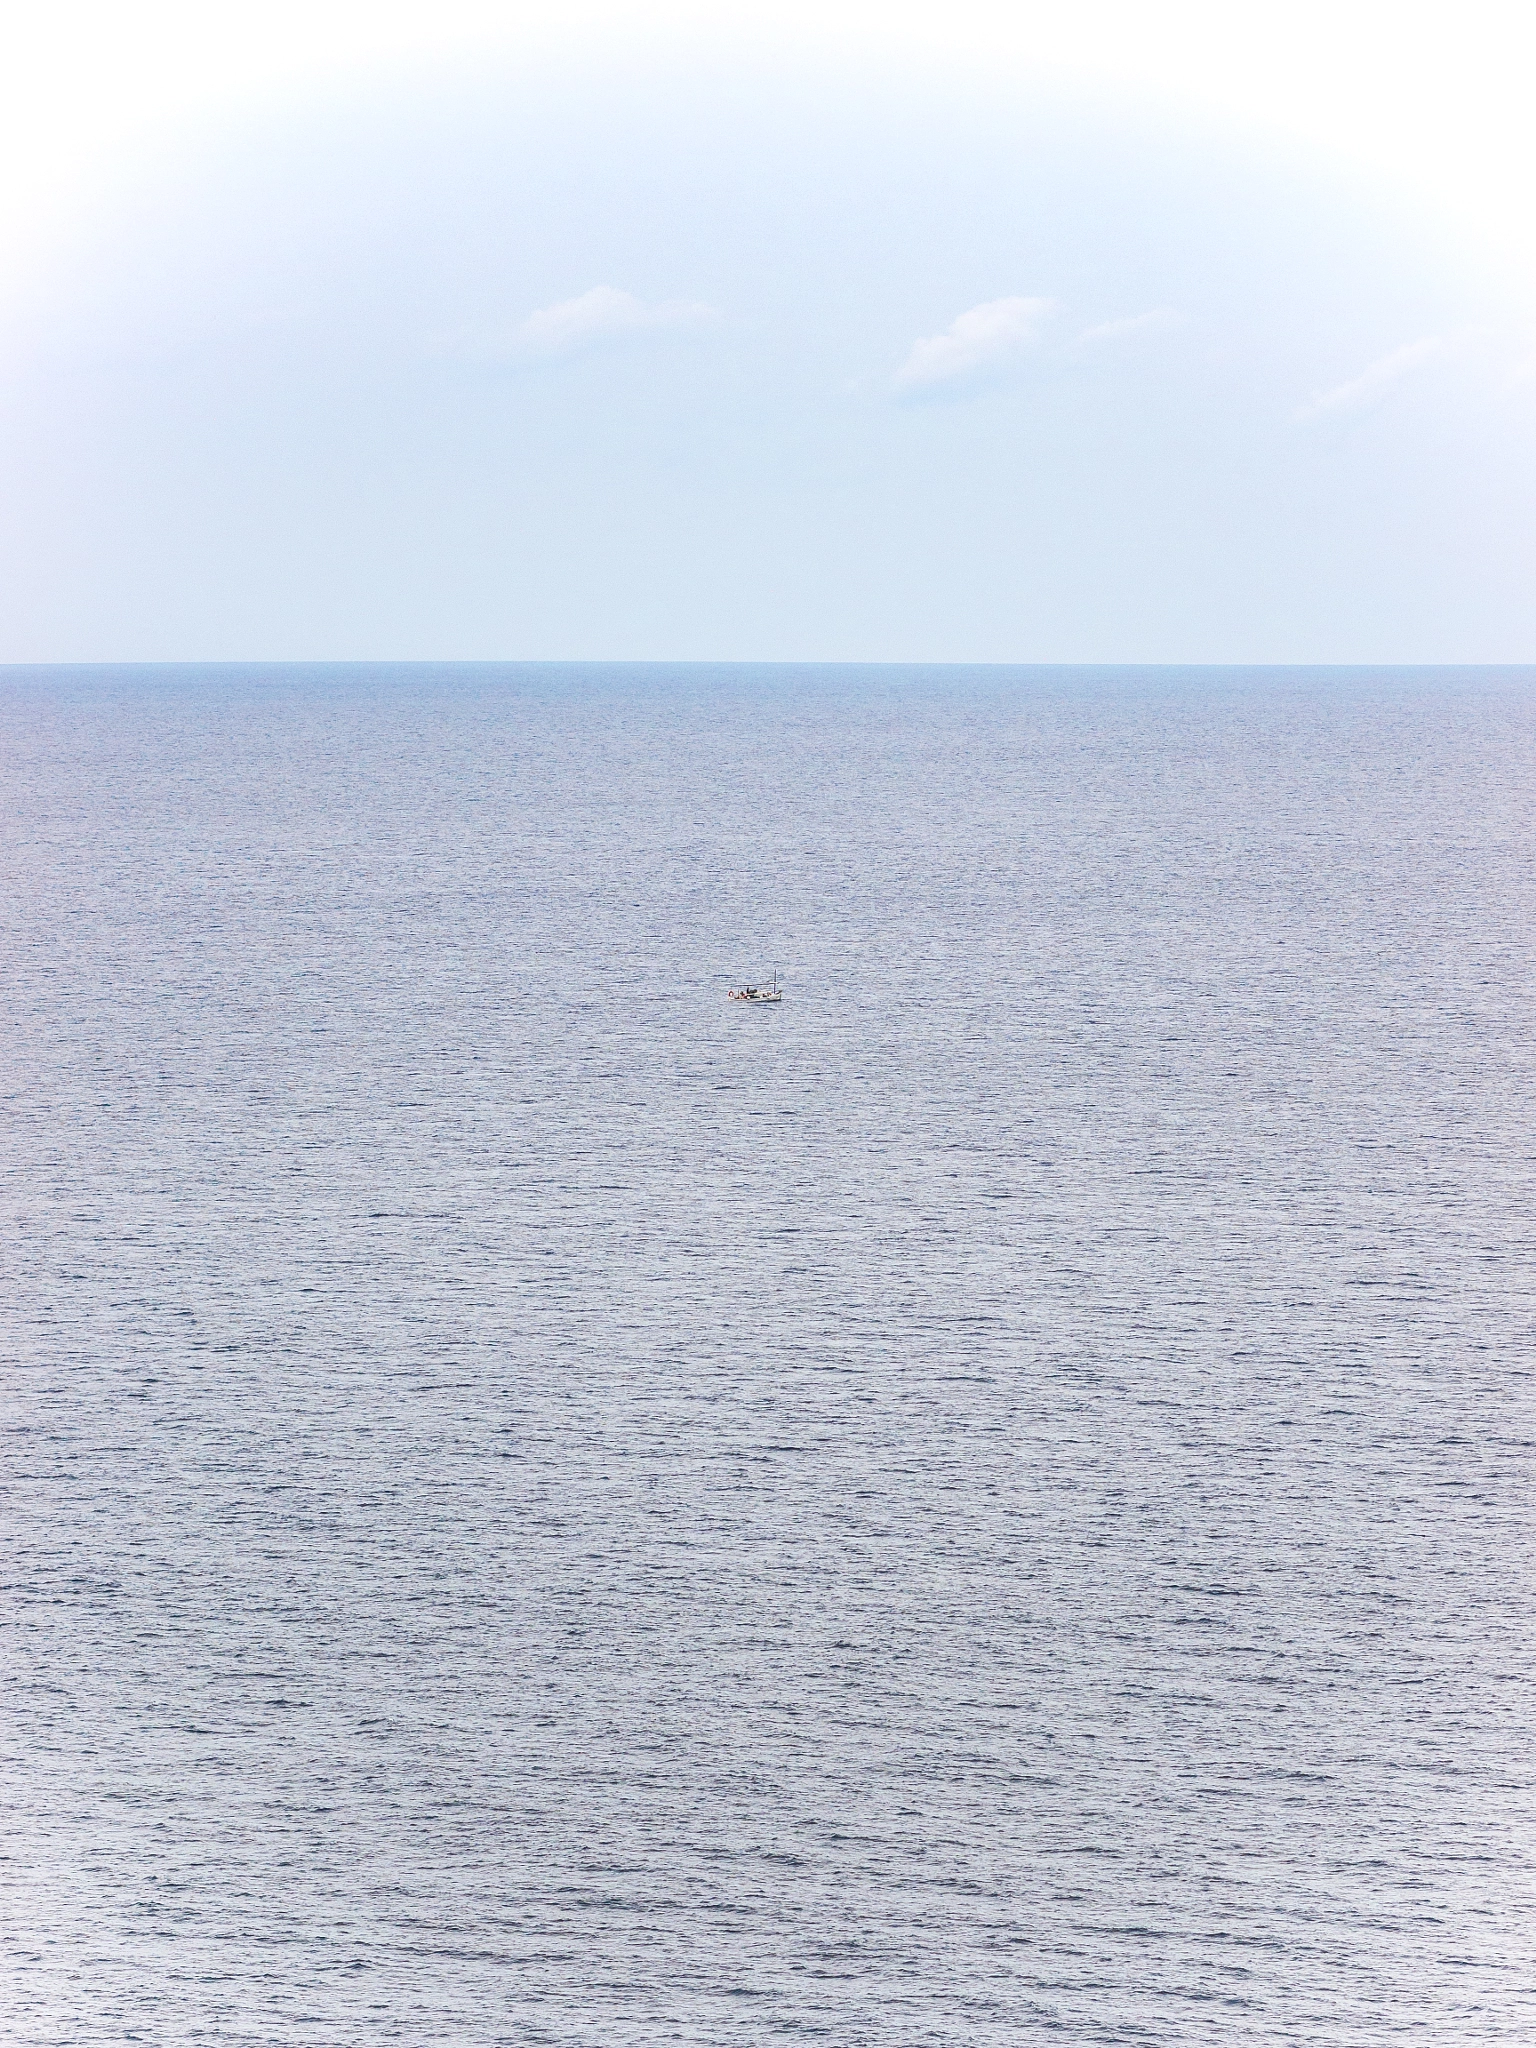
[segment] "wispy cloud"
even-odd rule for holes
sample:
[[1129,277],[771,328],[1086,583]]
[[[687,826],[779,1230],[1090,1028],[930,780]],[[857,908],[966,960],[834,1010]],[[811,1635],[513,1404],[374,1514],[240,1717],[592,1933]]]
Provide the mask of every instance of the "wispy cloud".
[[892,375],[891,388],[896,395],[906,397],[976,386],[1005,373],[1037,338],[1041,327],[1054,308],[1054,301],[1042,298],[1010,297],[980,304],[958,315],[942,334],[915,340],[904,364]]
[[1298,407],[1293,415],[1299,423],[1325,416],[1356,411],[1377,403],[1403,379],[1444,359],[1451,351],[1451,344],[1445,337],[1431,336],[1399,347],[1369,366],[1358,376],[1315,397]]
[[647,303],[631,293],[608,286],[597,286],[574,298],[539,309],[518,322],[468,329],[453,339],[454,352],[485,363],[533,363],[572,355],[596,347],[660,333],[701,327],[719,320],[718,310],[703,303],[673,300]]
[[1113,319],[1089,328],[1078,337],[1080,343],[1108,342],[1166,330],[1185,324],[1186,316],[1180,311],[1164,307],[1136,315]]

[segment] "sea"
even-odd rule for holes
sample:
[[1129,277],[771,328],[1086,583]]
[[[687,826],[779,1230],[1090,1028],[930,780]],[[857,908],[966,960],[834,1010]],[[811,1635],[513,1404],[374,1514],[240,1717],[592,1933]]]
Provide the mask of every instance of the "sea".
[[[1528,2044],[1536,2040],[1536,671],[562,665],[19,669],[0,672],[5,1715],[0,1772],[0,2038],[21,2045],[692,2048]],[[778,971],[780,1005],[726,999]]]

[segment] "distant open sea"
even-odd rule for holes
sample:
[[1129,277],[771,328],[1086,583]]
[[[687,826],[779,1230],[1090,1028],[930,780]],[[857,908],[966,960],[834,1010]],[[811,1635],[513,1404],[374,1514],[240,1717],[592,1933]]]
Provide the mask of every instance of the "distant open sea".
[[[0,2034],[7,2042],[605,2048],[1081,2044],[1524,2044],[1536,2041],[1536,672],[568,666],[0,671],[5,1618]],[[778,969],[782,1005],[729,1003],[727,985]]]

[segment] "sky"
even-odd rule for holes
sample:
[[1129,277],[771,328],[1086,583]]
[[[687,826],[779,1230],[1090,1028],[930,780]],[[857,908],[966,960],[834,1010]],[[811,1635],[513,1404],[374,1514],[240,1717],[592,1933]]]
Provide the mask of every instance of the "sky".
[[0,106],[0,661],[688,659],[1069,662],[1525,662],[1536,658],[1536,153],[1522,97],[1534,36],[1515,6],[1178,6],[984,7],[489,5],[70,6],[7,10]]

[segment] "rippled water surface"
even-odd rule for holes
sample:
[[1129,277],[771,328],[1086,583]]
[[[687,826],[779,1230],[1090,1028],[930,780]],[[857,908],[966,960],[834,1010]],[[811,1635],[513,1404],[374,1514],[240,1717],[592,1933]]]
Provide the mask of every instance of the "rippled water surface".
[[[1528,2043],[1534,2039],[1532,1472],[1536,1191],[1536,676],[594,669],[51,673],[0,677],[6,1379],[5,2038],[21,2043],[879,2044]],[[726,984],[779,967],[789,992],[777,1009],[727,1003]]]

